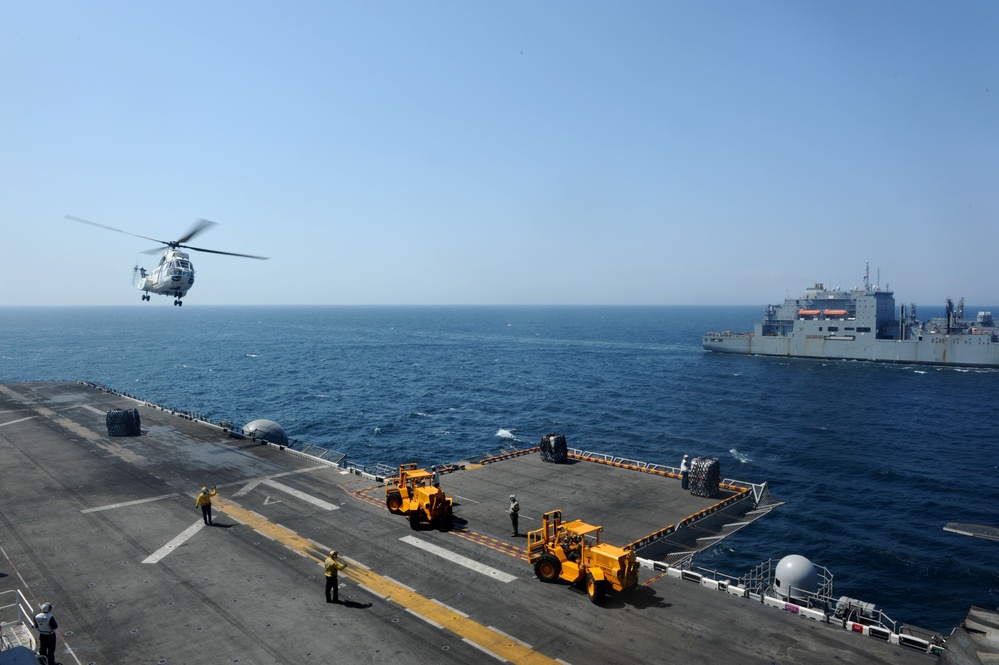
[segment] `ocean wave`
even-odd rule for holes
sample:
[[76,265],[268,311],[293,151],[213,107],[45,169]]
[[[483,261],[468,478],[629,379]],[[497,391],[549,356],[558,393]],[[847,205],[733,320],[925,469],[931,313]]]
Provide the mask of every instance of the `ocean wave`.
[[738,450],[733,448],[729,451],[731,455],[741,463],[746,464],[752,462],[752,460],[749,456],[739,452]]

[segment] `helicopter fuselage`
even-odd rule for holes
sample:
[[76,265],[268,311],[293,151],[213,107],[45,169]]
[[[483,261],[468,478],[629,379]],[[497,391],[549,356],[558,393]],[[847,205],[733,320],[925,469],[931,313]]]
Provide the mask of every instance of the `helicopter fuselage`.
[[176,306],[181,304],[181,299],[194,284],[195,272],[194,267],[187,253],[174,248],[170,248],[164,251],[159,263],[150,273],[141,268],[135,284],[141,290],[145,292],[144,299],[148,300],[150,293],[174,297]]

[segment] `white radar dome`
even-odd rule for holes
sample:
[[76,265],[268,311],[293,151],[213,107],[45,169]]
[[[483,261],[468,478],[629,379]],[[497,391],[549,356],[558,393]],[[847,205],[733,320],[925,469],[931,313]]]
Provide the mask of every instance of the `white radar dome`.
[[258,440],[262,440],[281,445],[287,445],[288,441],[288,437],[284,429],[277,423],[271,420],[265,419],[258,419],[246,424],[243,428],[244,435]]
[[774,589],[780,597],[786,600],[791,599],[804,600],[809,593],[816,593],[819,588],[820,581],[818,572],[814,564],[808,559],[800,555],[793,554],[785,556],[778,562],[775,577]]

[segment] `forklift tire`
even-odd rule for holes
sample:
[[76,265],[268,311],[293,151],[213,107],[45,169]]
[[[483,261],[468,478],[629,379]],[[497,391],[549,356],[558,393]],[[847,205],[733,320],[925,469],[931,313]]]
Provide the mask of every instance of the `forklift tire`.
[[440,531],[444,532],[449,531],[452,525],[452,519],[453,517],[452,508],[449,504],[443,514],[438,518],[436,528]]
[[592,603],[597,604],[601,603],[604,597],[606,588],[606,582],[603,580],[596,580],[591,573],[587,573],[586,580],[586,591]]
[[421,511],[417,508],[412,510],[409,515],[409,518],[411,529],[415,530],[419,530],[422,519],[422,515]]
[[386,505],[389,511],[394,514],[402,514],[401,508],[402,502],[401,493],[397,490],[393,490],[388,493],[386,500]]
[[554,582],[558,580],[561,572],[561,563],[557,557],[549,553],[541,554],[534,567],[537,578],[543,582]]

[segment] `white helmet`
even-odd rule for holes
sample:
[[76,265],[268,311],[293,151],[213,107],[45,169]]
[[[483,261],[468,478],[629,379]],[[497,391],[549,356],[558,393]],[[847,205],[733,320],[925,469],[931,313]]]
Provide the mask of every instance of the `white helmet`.
[[53,605],[49,602],[45,602],[40,606],[40,610],[43,612],[49,612],[53,609]]

